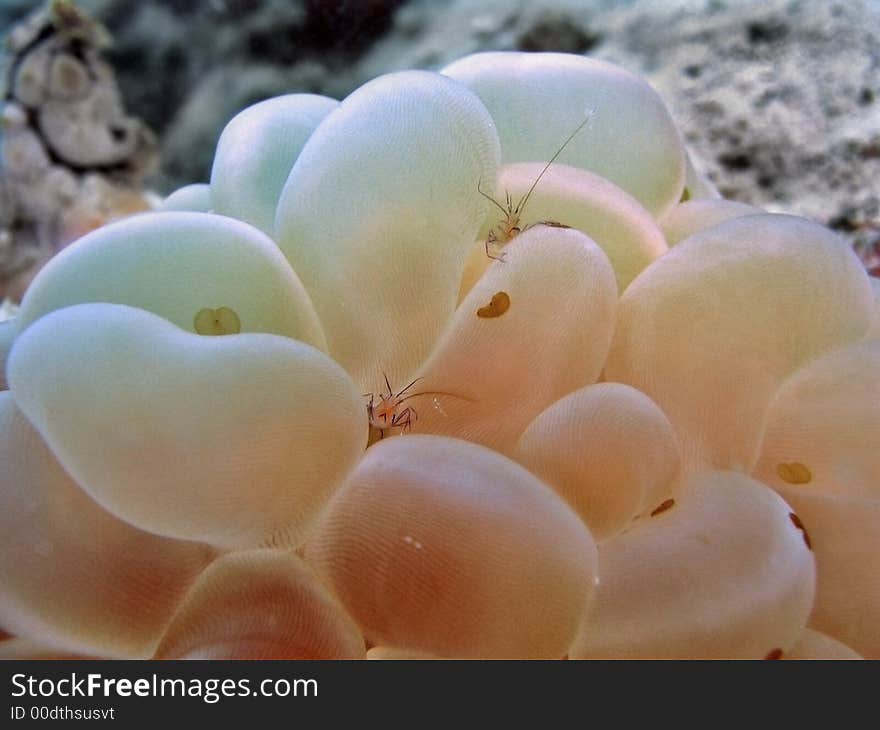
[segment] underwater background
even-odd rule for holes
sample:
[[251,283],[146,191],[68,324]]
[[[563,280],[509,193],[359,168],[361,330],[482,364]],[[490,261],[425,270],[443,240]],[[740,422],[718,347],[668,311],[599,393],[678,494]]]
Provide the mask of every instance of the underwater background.
[[[809,216],[846,235],[863,249],[877,243],[880,233],[872,225],[880,214],[880,1],[772,0],[727,2],[719,0],[365,0],[80,0],[77,4],[105,23],[114,40],[106,55],[116,73],[128,113],[144,120],[157,134],[161,152],[159,171],[149,182],[162,194],[184,184],[207,180],[214,149],[222,127],[236,112],[259,100],[287,92],[312,92],[340,98],[378,74],[405,68],[436,69],[465,54],[485,50],[560,51],[585,54],[615,62],[647,78],[665,99],[702,169],[726,197],[778,211]],[[0,34],[43,3],[39,0],[0,1]]]

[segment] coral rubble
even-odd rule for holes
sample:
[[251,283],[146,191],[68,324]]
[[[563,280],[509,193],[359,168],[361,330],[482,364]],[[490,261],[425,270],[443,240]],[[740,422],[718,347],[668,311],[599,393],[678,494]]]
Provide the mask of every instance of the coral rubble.
[[150,199],[141,186],[144,177],[154,166],[155,140],[146,125],[125,114],[112,69],[100,56],[109,39],[104,28],[67,0],[55,0],[44,10],[36,12],[9,32],[4,73],[6,91],[0,115],[0,294],[19,299],[32,276],[55,252],[84,233],[119,216],[150,208]]

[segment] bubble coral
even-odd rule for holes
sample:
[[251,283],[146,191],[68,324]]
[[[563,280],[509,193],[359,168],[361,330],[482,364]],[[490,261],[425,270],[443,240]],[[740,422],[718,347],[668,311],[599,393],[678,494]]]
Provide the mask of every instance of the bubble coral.
[[[664,103],[643,80],[605,63],[561,54],[486,53],[466,58],[437,73],[410,70],[377,78],[341,102],[298,93],[255,105],[232,120],[219,141],[210,184],[185,187],[156,211],[99,228],[63,251],[36,276],[15,318],[0,324],[8,390],[0,395],[2,533],[0,615],[8,655],[79,654],[132,657],[728,657],[747,658],[880,656],[880,462],[880,399],[877,288],[846,244],[816,223],[723,201],[694,171]],[[495,260],[486,256],[486,240],[515,206],[519,217]]]

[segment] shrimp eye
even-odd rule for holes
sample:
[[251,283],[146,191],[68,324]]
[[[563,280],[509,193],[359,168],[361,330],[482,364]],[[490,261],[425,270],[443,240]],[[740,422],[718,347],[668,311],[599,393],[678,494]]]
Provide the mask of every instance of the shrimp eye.
[[215,336],[241,333],[241,324],[237,313],[229,307],[221,307],[217,309],[203,308],[194,316],[194,329],[199,335]]

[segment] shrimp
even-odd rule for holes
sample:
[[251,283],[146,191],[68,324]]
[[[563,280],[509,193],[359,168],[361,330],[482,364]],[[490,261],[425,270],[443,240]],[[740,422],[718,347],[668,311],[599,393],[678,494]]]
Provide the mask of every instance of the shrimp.
[[[493,246],[502,247],[524,230],[530,228],[533,224],[522,226],[521,221],[522,215],[531,195],[547,171],[578,133],[591,121],[593,114],[592,110],[586,114],[584,119],[562,144],[540,172],[525,195],[514,205],[509,191],[505,191],[506,197],[506,202],[504,206],[481,188],[481,184],[478,184],[478,192],[500,210],[505,218],[494,228],[489,231],[485,241],[485,247],[486,255],[492,260],[504,261],[504,251],[494,255],[489,248]],[[554,221],[539,221],[540,224],[563,228],[569,227]]]
[[418,420],[418,412],[410,405],[401,410],[400,406],[407,400],[423,395],[448,396],[471,402],[471,399],[463,396],[437,391],[422,391],[405,395],[422,377],[416,378],[398,392],[394,392],[386,374],[383,372],[387,393],[378,394],[378,402],[374,393],[366,393],[363,397],[370,397],[366,407],[370,428],[378,430],[379,439],[384,438],[385,432],[391,429],[399,428],[403,434],[411,431],[413,422]]

